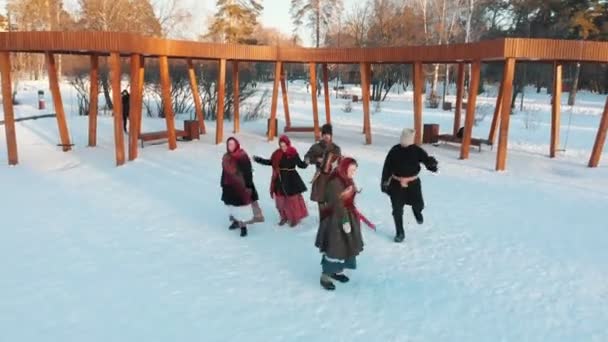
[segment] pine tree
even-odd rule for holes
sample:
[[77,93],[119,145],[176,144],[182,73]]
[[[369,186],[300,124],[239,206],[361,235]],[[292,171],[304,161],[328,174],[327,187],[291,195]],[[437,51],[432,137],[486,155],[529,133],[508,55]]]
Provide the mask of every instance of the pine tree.
[[252,43],[251,37],[258,24],[258,19],[263,9],[263,7],[260,0],[217,0],[217,6],[218,10],[214,17],[213,21],[209,27],[209,31],[207,36],[213,36],[220,37],[220,41],[228,43]]
[[320,47],[321,38],[327,31],[329,26],[330,20],[338,15],[343,6],[342,0],[291,0],[291,7],[290,11],[294,26],[294,34],[303,25],[306,19],[306,26],[313,30],[313,37],[316,48]]

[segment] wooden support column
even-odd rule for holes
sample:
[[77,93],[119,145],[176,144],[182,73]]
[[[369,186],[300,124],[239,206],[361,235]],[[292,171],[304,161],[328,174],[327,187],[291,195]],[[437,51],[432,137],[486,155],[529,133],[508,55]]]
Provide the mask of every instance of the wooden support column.
[[453,130],[453,135],[456,136],[458,131],[461,126],[461,119],[462,105],[464,92],[465,70],[465,66],[462,62],[458,64],[457,79],[457,85],[456,83],[457,90],[455,108],[455,112]]
[[289,105],[287,88],[286,83],[286,78],[284,68],[284,64],[282,64],[281,67],[281,76],[280,80],[281,84],[282,98],[284,108],[284,112],[286,123],[286,127],[291,127],[291,122],[290,118]]
[[125,162],[124,140],[123,129],[123,116],[122,111],[121,88],[121,62],[119,53],[111,53],[109,58],[111,78],[113,109],[114,121],[113,119],[114,127],[114,135],[115,147],[116,165],[121,167]]
[[550,157],[555,158],[557,151],[559,147],[561,108],[562,79],[562,64],[558,62],[554,62],[554,75],[552,97],[552,109],[551,132],[550,153]]
[[240,114],[239,110],[240,104],[240,99],[239,76],[239,70],[238,61],[232,61],[232,71],[233,93],[233,114],[234,112],[233,121],[234,125],[233,132],[237,134],[240,130]]
[[53,53],[45,53],[46,61],[49,78],[50,87],[52,95],[60,137],[61,144],[63,152],[71,150],[71,146],[66,118],[59,86],[57,67]]
[[168,135],[168,145],[170,150],[173,150],[177,148],[174,115],[172,103],[171,92],[171,83],[169,71],[168,60],[168,56],[160,56],[159,61],[161,81],[161,90],[163,102],[163,106],[165,114],[165,118]]
[[138,117],[136,130],[139,137],[140,134],[141,136],[141,129],[143,118],[143,89],[145,84],[144,85],[145,67],[145,58],[142,56],[140,56],[140,65],[138,85],[139,85],[140,89],[138,90],[141,97],[141,99],[138,103],[138,108],[135,108],[136,111],[142,114]]
[[129,161],[135,160],[138,155],[139,123],[141,120],[142,113],[141,109],[142,107],[141,103],[143,99],[143,93],[142,95],[143,86],[139,84],[140,80],[141,61],[142,63],[141,55],[137,54],[132,54],[130,58],[130,75],[131,83],[129,122]]
[[89,109],[89,126],[88,147],[95,147],[97,140],[97,129],[98,107],[99,81],[99,55],[91,55],[90,58],[91,69],[90,74],[90,86]]
[[479,85],[481,68],[481,61],[475,61],[472,65],[472,69],[469,88],[469,96],[467,102],[467,106],[465,120],[465,126],[463,136],[461,143],[460,159],[469,159],[470,146],[475,115],[477,93]]
[[309,63],[310,82],[311,90],[312,104],[313,114],[314,134],[315,140],[320,139],[320,131],[318,114],[317,95],[317,86],[316,67],[316,63]]
[[596,138],[588,166],[591,167],[597,167],[599,164],[606,139],[608,131],[608,98],[607,98],[605,106],[597,133]]
[[192,59],[188,59],[187,61],[190,85],[193,96],[197,121],[199,122],[199,131],[202,135],[206,133],[204,118],[202,107],[202,103],[199,92],[197,83],[196,74],[193,63]]
[[3,103],[6,141],[7,146],[8,162],[9,165],[18,165],[18,156],[16,136],[14,110],[12,100],[11,66],[10,57],[9,52],[4,52],[0,52],[0,67]]
[[498,145],[496,165],[496,170],[499,171],[505,170],[506,166],[506,161],[508,142],[508,137],[511,107],[511,100],[513,89],[513,83],[515,68],[515,58],[508,58],[505,63],[505,66],[503,80],[503,94],[500,118],[500,133],[498,141]]
[[360,63],[361,84],[362,92],[362,103],[364,115],[364,123],[363,128],[365,136],[365,144],[372,144],[371,129],[370,106],[370,89],[371,67],[370,63]]
[[415,144],[421,145],[422,143],[423,124],[422,117],[422,101],[423,103],[422,95],[423,97],[422,91],[424,82],[423,67],[421,62],[416,62],[414,65],[414,118],[415,140]]
[[504,80],[505,78],[503,74],[503,80],[500,85],[496,103],[489,134],[488,139],[492,144],[495,142],[496,133],[498,129],[500,117],[502,111],[502,107],[504,91]]
[[222,143],[223,139],[224,115],[225,91],[226,65],[226,59],[219,59],[219,69],[217,87],[217,102],[216,125],[216,144]]
[[329,87],[328,83],[329,73],[328,66],[327,64],[323,64],[322,69],[323,75],[324,91],[325,109],[326,119],[326,123],[331,123],[330,102],[330,98]]
[[281,74],[282,62],[278,60],[275,65],[272,96],[271,105],[271,114],[270,121],[268,129],[268,142],[273,140],[278,128],[276,124],[275,125],[276,119],[276,115],[278,103],[278,96],[279,86]]

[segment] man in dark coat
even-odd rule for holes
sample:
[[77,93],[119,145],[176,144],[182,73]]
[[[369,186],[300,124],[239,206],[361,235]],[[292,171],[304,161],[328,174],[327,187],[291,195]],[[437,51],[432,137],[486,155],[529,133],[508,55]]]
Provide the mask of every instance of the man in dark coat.
[[130,104],[130,95],[129,93],[126,89],[122,91],[121,101],[122,103],[123,123],[123,128],[125,133],[127,133],[127,119],[129,118]]
[[423,224],[423,218],[422,211],[424,208],[424,203],[421,190],[421,182],[418,176],[421,169],[420,164],[424,164],[427,170],[434,172],[438,172],[437,161],[434,157],[430,157],[424,149],[414,144],[415,131],[411,129],[404,129],[402,133],[400,143],[392,147],[386,158],[383,169],[381,185],[382,191],[390,196],[392,207],[392,212],[395,224],[396,231],[395,242],[402,242],[404,238],[403,215],[403,207],[407,205],[411,206],[414,216],[419,224]]
[[311,196],[311,200],[320,204],[324,201],[325,188],[331,173],[341,157],[341,148],[333,142],[333,130],[331,124],[324,124],[321,129],[322,139],[313,145],[305,155],[304,159],[307,164],[315,164],[316,168],[316,172],[312,182]]

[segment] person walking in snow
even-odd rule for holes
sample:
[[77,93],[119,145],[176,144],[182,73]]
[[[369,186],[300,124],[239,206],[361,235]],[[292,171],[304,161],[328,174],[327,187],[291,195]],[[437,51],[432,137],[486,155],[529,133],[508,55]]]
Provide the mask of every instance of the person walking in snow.
[[[240,144],[236,138],[230,137],[226,141],[227,150],[222,159],[222,172],[221,179],[222,195],[221,200],[228,206],[230,213],[229,218],[231,222],[229,229],[236,229],[240,228],[242,237],[247,236],[247,225],[253,223],[264,222],[264,218],[258,202],[259,198],[253,181],[252,166],[249,157],[245,151],[241,148]],[[241,209],[248,208],[250,205],[253,213],[253,218],[249,220],[245,221],[237,217],[236,210]]]
[[291,144],[291,142],[286,135],[282,135],[279,139],[279,148],[272,154],[270,159],[265,159],[258,156],[253,157],[254,161],[262,165],[272,166],[272,175],[270,189],[270,196],[274,199],[281,218],[279,225],[282,226],[289,222],[290,227],[294,227],[303,219],[309,215],[302,195],[307,189],[305,185],[297,171],[296,167],[303,168],[307,168],[308,164],[302,161],[297,151]]
[[433,157],[428,155],[426,151],[414,143],[415,130],[405,128],[401,134],[400,143],[392,147],[385,160],[382,173],[381,186],[382,191],[390,196],[392,207],[392,214],[394,219],[396,234],[394,241],[400,244],[404,239],[403,214],[403,209],[405,205],[411,206],[414,215],[418,224],[423,224],[423,218],[422,211],[424,208],[424,203],[421,188],[421,182],[418,176],[421,169],[420,164],[424,164],[427,170],[434,172],[438,172],[438,161]]
[[130,95],[129,93],[126,89],[122,91],[121,98],[122,105],[123,121],[123,128],[125,133],[127,133],[127,121],[129,117],[130,107]]
[[304,159],[307,164],[315,164],[316,168],[316,172],[312,182],[312,186],[310,199],[319,204],[319,211],[320,209],[320,205],[323,201],[326,184],[333,169],[341,157],[341,148],[333,142],[333,130],[331,124],[324,124],[321,129],[322,139],[313,145],[305,155]]
[[330,291],[335,289],[332,279],[342,283],[348,282],[349,278],[342,273],[346,269],[356,269],[356,257],[362,252],[364,243],[362,238],[360,221],[363,220],[373,228],[372,224],[361,215],[355,206],[355,198],[358,192],[354,181],[354,177],[358,166],[356,161],[352,158],[345,158],[340,161],[338,168],[330,175],[325,192],[321,213],[321,220],[317,234],[315,245],[322,254],[322,271],[320,283],[323,288]]

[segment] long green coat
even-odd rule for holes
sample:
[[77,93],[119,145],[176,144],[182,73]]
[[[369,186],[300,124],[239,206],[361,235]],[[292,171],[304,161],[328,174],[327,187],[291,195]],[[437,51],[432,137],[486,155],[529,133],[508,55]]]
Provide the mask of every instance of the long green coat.
[[[349,258],[357,256],[363,249],[363,242],[360,222],[356,215],[345,207],[340,195],[346,188],[339,177],[332,177],[327,184],[323,198],[325,202],[322,209],[327,208],[332,208],[331,214],[321,220],[318,231],[315,245],[319,248],[320,252],[333,259],[345,260]],[[350,233],[346,233],[343,228],[343,222],[346,218],[350,224],[351,228]]]
[[[312,164],[316,164],[317,175],[312,184],[310,199],[315,202],[322,203],[325,192],[325,188],[330,176],[331,170],[327,173],[323,171],[321,163],[316,162],[319,158],[326,159],[328,154],[332,153],[335,159],[341,157],[341,151],[340,147],[332,142],[329,144],[322,140],[313,145],[305,155],[305,160],[308,160]],[[334,162],[335,160],[329,161]]]

